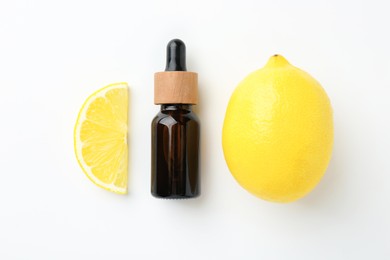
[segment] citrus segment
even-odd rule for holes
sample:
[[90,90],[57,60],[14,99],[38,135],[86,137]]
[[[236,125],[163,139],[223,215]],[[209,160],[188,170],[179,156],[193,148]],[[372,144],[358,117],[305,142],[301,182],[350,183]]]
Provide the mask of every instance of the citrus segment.
[[85,174],[97,185],[105,189],[116,193],[123,194],[127,193],[127,174],[128,158],[127,135],[128,97],[128,85],[125,83],[116,83],[105,87],[97,91],[87,98],[79,112],[74,131],[74,145],[77,160]]

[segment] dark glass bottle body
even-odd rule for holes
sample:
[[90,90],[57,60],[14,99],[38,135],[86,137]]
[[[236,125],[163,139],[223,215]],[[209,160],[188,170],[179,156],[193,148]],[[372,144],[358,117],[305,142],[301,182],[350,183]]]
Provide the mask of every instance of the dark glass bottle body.
[[170,198],[174,199],[187,198],[193,198],[200,195],[199,155],[200,126],[197,116],[191,111],[191,105],[181,104],[163,104],[159,112],[152,122],[152,144],[151,187],[151,192],[153,196],[160,198]]

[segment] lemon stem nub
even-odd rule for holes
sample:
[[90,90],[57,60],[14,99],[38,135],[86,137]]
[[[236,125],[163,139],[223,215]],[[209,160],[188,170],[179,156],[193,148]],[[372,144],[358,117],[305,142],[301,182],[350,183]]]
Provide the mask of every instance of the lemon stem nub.
[[289,63],[282,55],[278,54],[274,54],[274,55],[270,57],[265,67],[280,67],[288,65],[290,65]]

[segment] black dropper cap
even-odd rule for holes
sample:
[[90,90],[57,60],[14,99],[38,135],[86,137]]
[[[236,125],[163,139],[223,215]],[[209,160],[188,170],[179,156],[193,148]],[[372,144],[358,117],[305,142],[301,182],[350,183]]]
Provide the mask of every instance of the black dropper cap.
[[167,55],[166,66],[165,71],[187,71],[186,66],[186,48],[184,42],[179,39],[173,39],[168,43],[167,48]]

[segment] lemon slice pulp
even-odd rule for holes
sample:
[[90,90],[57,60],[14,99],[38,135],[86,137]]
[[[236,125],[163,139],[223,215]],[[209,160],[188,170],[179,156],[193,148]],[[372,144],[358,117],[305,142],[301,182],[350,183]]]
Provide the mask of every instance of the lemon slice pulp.
[[128,102],[128,87],[127,83],[115,83],[98,90],[88,97],[80,110],[74,129],[74,147],[77,160],[83,171],[93,183],[105,189],[116,193],[123,194],[127,194],[127,177],[128,157],[127,134]]

